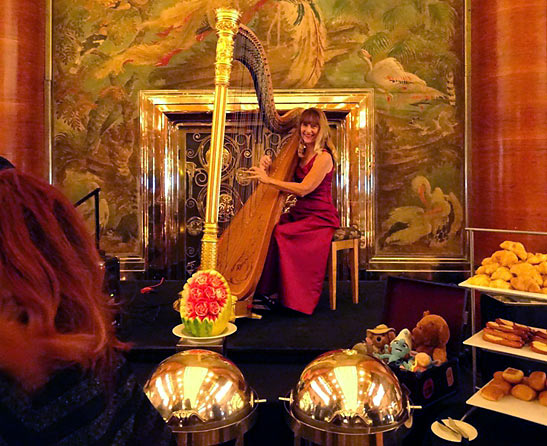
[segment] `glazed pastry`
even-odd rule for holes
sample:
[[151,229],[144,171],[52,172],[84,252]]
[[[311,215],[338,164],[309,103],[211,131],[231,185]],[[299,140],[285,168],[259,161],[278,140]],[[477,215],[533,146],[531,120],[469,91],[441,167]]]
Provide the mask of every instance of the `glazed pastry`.
[[526,401],[530,401],[536,398],[537,394],[535,390],[528,386],[524,384],[516,384],[511,390],[511,395],[519,399]]
[[504,380],[512,384],[517,384],[521,382],[524,376],[524,374],[521,370],[513,368],[508,368],[504,370],[502,375]]
[[533,389],[536,391],[540,392],[544,390],[545,389],[547,376],[545,372],[541,371],[535,371],[530,374],[528,381],[528,385]]

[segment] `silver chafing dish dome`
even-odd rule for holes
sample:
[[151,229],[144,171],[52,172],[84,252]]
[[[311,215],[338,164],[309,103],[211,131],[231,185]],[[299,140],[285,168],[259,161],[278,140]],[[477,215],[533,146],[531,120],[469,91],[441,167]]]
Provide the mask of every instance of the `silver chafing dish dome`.
[[248,386],[240,370],[231,362],[218,353],[207,350],[195,349],[177,353],[160,363],[144,386],[144,392],[163,418],[175,432],[189,432],[210,431],[239,423],[250,414],[255,406],[256,396]]
[[352,350],[343,349],[325,353],[308,364],[302,373],[298,383],[291,393],[289,406],[290,416],[314,429],[343,434],[371,434],[396,429],[411,416],[408,398],[394,373],[381,361],[370,355]]

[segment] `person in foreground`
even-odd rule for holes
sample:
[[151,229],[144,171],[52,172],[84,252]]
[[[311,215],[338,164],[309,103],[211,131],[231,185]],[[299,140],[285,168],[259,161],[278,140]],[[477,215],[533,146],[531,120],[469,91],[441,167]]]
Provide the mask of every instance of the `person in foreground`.
[[173,434],[150,403],[123,359],[122,352],[129,347],[116,338],[113,325],[114,307],[102,290],[103,276],[98,253],[82,219],[69,201],[56,189],[43,181],[19,172],[5,159],[0,156],[0,445],[163,445],[173,443]]
[[301,113],[299,124],[301,142],[298,155],[299,161],[296,169],[294,181],[288,182],[275,179],[268,175],[271,159],[267,156],[262,158],[259,166],[250,168],[250,178],[297,196],[296,204],[288,212],[283,214],[274,230],[264,269],[257,291],[264,295],[272,297],[277,293],[280,305],[307,314],[312,314],[317,306],[322,290],[331,243],[334,232],[340,225],[337,211],[333,203],[331,190],[336,152],[330,137],[328,122],[324,112],[318,109],[310,108]]

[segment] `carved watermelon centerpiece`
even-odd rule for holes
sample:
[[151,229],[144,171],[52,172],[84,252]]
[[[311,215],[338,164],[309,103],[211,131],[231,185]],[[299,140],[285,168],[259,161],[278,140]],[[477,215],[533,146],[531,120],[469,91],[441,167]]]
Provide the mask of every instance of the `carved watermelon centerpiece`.
[[216,336],[222,333],[226,328],[231,317],[232,305],[232,298],[228,283],[220,273],[214,270],[200,270],[193,274],[191,278],[187,281],[180,293],[181,297],[180,311],[183,324],[186,331],[196,337],[205,337]]

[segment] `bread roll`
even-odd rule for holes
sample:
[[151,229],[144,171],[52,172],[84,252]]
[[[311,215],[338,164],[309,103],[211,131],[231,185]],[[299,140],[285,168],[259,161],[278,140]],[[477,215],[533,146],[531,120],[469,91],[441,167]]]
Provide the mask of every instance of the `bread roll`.
[[493,378],[495,380],[499,380],[499,379],[503,380],[503,371],[496,371],[495,373],[494,371]]
[[540,405],[547,406],[547,390],[541,392],[538,397]]
[[509,382],[506,381],[502,378],[496,379],[498,378],[494,378],[488,385],[500,388],[504,393],[506,395],[507,395],[511,392],[512,386]]
[[505,394],[503,390],[498,386],[494,386],[494,385],[489,384],[482,388],[480,392],[481,396],[488,400],[492,401],[496,401],[502,398]]
[[528,381],[529,381],[528,385],[533,389],[536,391],[540,392],[544,390],[545,389],[547,376],[545,372],[541,371],[535,371],[530,374]]
[[524,384],[516,384],[511,390],[511,395],[519,399],[526,401],[530,401],[536,398],[537,394],[535,390],[528,386]]
[[503,371],[503,375],[502,375],[504,380],[512,384],[517,384],[521,382],[524,376],[524,374],[521,370],[513,368],[507,368],[507,369]]

